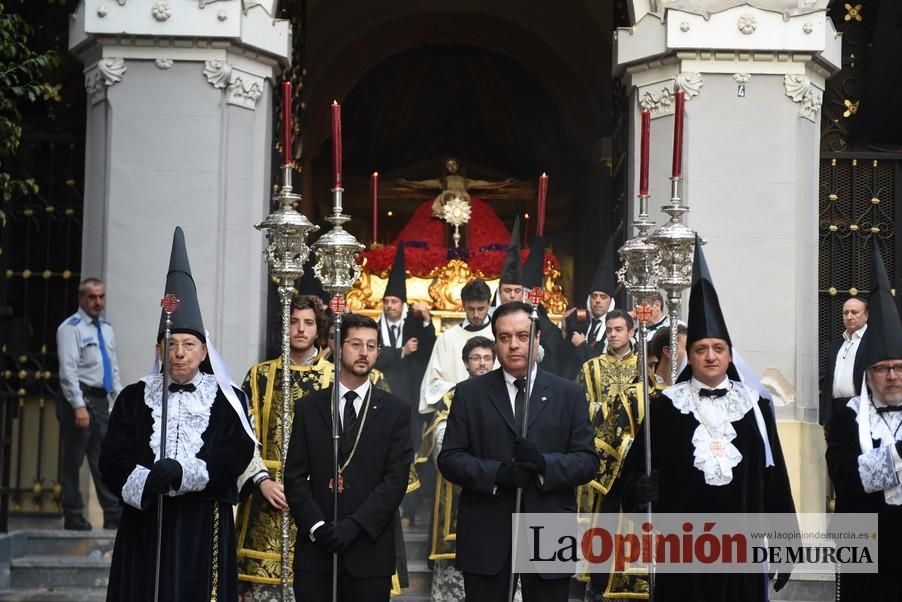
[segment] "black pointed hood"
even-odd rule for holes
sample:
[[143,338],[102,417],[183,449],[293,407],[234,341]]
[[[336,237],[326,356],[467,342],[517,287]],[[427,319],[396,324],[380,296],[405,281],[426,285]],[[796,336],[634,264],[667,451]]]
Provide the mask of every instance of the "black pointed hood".
[[529,254],[523,269],[523,287],[528,290],[536,288],[542,288],[544,279],[545,250],[544,239],[543,235],[537,235],[533,241]]
[[868,316],[868,326],[860,345],[864,349],[863,366],[868,367],[880,361],[902,359],[902,324],[881,254],[875,236],[872,243],[871,282],[872,286],[869,298]]
[[500,278],[500,284],[512,284],[523,285],[523,269],[521,260],[520,237],[520,224],[519,215],[517,215],[513,227],[510,242],[507,253],[505,257]]
[[[694,342],[706,338],[716,338],[725,340],[732,350],[733,345],[723,315],[716,290],[705,259],[700,238],[696,236],[693,264],[693,270],[688,312],[688,329],[686,345],[687,355]],[[678,382],[687,380],[692,376],[691,367],[688,362],[678,378]],[[732,380],[741,380],[735,365],[731,362],[726,375]]]
[[399,243],[397,247],[395,257],[388,278],[383,297],[388,296],[392,296],[400,298],[403,302],[407,302],[406,287],[406,267],[403,243]]
[[[202,341],[206,341],[205,332],[195,284],[189,262],[184,234],[180,227],[176,227],[174,232],[169,265],[165,287],[165,294],[173,294],[180,302],[179,306],[171,315],[171,333],[187,333],[195,335]],[[162,309],[157,341],[165,335],[166,314]]]
[[601,291],[613,297],[616,291],[617,286],[615,273],[614,260],[613,238],[609,238],[604,248],[601,259],[598,265],[590,285],[589,294],[596,291]]

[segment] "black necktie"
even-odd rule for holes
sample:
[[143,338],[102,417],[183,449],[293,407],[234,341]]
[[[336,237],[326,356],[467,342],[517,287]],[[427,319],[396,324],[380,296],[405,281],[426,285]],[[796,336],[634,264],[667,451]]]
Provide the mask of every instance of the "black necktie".
[[390,347],[394,350],[397,346],[397,325],[390,325],[389,329]]
[[522,435],[523,417],[525,409],[525,379],[520,378],[513,381],[517,391],[514,402],[515,412],[515,429],[518,437]]
[[703,388],[699,390],[699,395],[702,397],[706,397],[717,398],[726,395],[728,391],[724,388],[712,389]]
[[588,333],[587,337],[589,345],[593,345],[596,341],[598,330],[600,326],[600,321],[598,320],[592,319],[590,327]]
[[174,393],[182,391],[187,392],[194,392],[196,389],[195,385],[191,383],[181,384],[173,382],[169,386],[168,388],[170,392]]
[[344,395],[345,403],[343,412],[342,433],[342,438],[345,445],[349,446],[353,444],[353,438],[357,420],[357,413],[353,402],[358,398],[356,391],[349,391]]
[[876,408],[878,414],[882,414],[882,413],[902,411],[902,405],[897,405],[893,406],[884,406]]

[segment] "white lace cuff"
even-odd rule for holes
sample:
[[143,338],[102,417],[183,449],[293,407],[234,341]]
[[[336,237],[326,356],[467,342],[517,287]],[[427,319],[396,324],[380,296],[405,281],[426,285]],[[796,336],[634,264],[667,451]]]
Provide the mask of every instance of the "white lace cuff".
[[258,483],[258,478],[261,473],[269,474],[269,471],[264,462],[260,453],[259,447],[255,445],[254,454],[248,465],[238,479],[237,484],[238,488],[240,491],[249,479],[253,479],[255,484]]
[[191,492],[195,492],[203,490],[207,485],[209,481],[209,477],[205,461],[195,458],[191,458],[179,461],[182,467],[183,473],[180,487],[175,495]]
[[142,498],[146,480],[150,470],[144,466],[138,465],[130,474],[122,488],[122,497],[124,502],[140,510],[142,509]]
[[885,446],[874,449],[869,452],[861,454],[858,458],[859,473],[864,490],[868,493],[887,490],[900,484],[891,452],[891,446]]

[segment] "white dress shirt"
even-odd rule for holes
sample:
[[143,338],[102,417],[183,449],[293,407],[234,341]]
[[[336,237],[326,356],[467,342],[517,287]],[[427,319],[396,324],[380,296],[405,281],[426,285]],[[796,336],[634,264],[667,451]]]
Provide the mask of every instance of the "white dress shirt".
[[832,398],[848,398],[855,397],[861,384],[853,382],[854,365],[857,352],[863,335],[867,328],[867,323],[861,328],[850,335],[845,330],[842,334],[844,341],[837,355],[834,369]]
[[[502,370],[511,405],[512,413],[516,418],[516,410],[515,401],[517,393],[517,388],[514,383],[518,378],[511,375],[506,370]],[[536,371],[535,368],[532,372],[530,386],[530,392],[532,391],[536,376]]]

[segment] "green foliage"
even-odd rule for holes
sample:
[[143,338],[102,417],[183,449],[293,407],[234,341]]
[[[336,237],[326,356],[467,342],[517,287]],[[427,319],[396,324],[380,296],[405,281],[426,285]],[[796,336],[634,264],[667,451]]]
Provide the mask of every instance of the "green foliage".
[[[32,179],[19,180],[12,177],[6,170],[5,160],[16,152],[20,144],[22,132],[22,118],[19,108],[21,103],[30,103],[40,100],[59,102],[59,88],[43,80],[46,73],[60,64],[60,57],[54,52],[34,52],[28,45],[32,29],[19,15],[6,13],[0,1],[0,199],[4,204],[14,196],[37,192],[37,186]],[[5,217],[0,210],[0,220]]]

